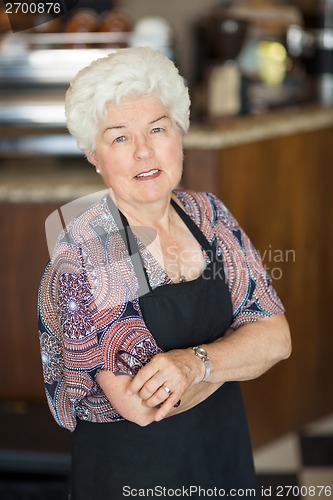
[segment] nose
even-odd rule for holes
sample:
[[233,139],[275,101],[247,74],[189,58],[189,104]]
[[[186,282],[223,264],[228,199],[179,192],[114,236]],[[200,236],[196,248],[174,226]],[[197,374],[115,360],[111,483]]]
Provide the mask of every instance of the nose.
[[134,158],[139,161],[145,160],[150,158],[152,156],[153,152],[152,147],[149,141],[149,138],[145,137],[140,137],[135,140],[134,151]]

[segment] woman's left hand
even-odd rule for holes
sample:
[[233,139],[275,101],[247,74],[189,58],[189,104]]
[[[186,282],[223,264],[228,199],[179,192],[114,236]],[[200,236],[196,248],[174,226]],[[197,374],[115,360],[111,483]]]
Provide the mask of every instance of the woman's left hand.
[[161,420],[168,415],[189,388],[195,384],[201,381],[204,375],[204,365],[200,359],[195,356],[192,349],[176,349],[165,353],[158,354],[147,364],[142,368],[129,384],[127,392],[133,394],[137,394],[144,402],[144,404],[150,407],[156,407],[161,405],[156,415],[156,421]]

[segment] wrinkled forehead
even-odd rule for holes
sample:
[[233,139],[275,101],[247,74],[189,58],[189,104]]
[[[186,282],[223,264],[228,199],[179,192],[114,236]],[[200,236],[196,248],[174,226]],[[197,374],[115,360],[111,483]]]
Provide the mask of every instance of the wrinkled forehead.
[[162,119],[166,120],[173,121],[170,109],[163,104],[159,98],[154,95],[148,96],[123,97],[119,102],[109,101],[105,106],[105,112],[99,124],[102,127],[106,125],[114,124],[114,126],[136,123],[140,123],[143,125],[147,125],[152,124]]

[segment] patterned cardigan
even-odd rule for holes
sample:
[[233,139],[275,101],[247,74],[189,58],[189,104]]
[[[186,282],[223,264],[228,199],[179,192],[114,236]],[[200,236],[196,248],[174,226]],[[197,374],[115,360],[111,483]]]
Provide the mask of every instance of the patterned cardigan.
[[[96,382],[96,375],[99,370],[111,370],[117,374],[134,374],[160,350],[145,324],[140,308],[138,296],[139,282],[135,259],[129,255],[119,223],[119,212],[113,213],[105,196],[69,223],[59,238],[42,277],[38,296],[39,334],[45,389],[50,410],[58,424],[72,431],[75,429],[77,418],[94,422],[112,422],[122,419]],[[284,309],[271,283],[271,279],[252,244],[223,203],[212,194],[174,191],[184,209],[204,234],[218,257],[222,259],[226,278],[231,295],[233,310],[232,328],[236,329],[245,323],[282,313]],[[171,280],[143,244],[139,240],[140,260],[144,264],[151,287],[172,285]]]

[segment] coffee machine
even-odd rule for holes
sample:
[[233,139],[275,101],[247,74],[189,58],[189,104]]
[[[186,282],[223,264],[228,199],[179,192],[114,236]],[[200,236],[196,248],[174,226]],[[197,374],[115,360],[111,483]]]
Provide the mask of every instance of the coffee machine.
[[328,106],[333,105],[333,0],[318,0],[310,9],[304,10],[302,14],[303,20],[303,25],[291,25],[288,30],[287,35],[287,43],[289,52],[293,57],[300,58],[304,66],[308,76],[309,84],[309,98],[312,100],[317,100],[320,104]]
[[198,112],[212,118],[232,116],[247,113],[246,100],[244,96],[244,84],[237,58],[242,48],[246,36],[249,23],[245,19],[229,14],[228,9],[222,7],[211,10],[207,16],[199,21],[195,27],[196,63],[194,82],[196,90],[200,89],[201,95],[196,94],[196,111],[198,111],[198,101],[201,108]]

